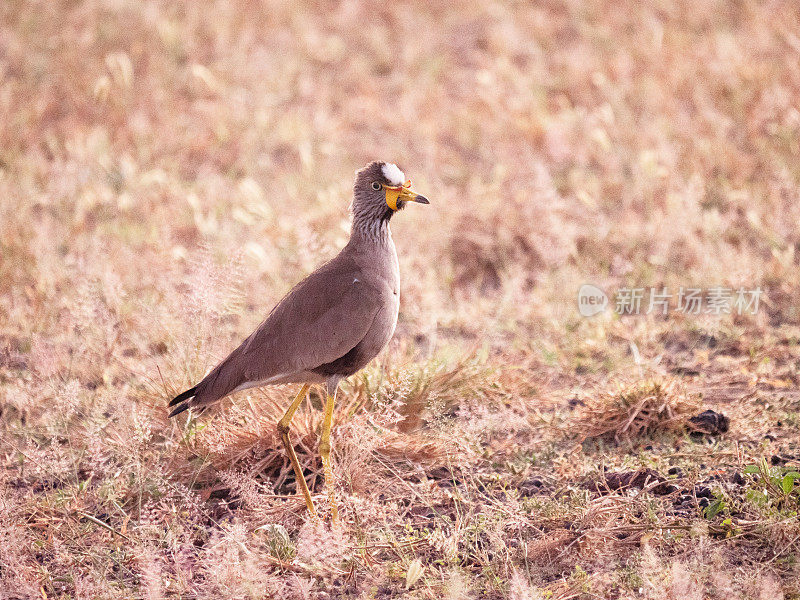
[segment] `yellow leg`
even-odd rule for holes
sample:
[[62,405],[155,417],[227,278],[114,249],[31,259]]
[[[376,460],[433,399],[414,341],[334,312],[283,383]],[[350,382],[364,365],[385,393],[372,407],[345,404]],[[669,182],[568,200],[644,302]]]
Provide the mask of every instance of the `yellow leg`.
[[335,398],[337,388],[334,387],[332,395],[330,390],[328,390],[319,448],[323,466],[326,490],[328,495],[331,514],[331,519],[332,523],[338,523],[338,510],[335,497],[335,483],[330,458],[331,445],[330,440]]
[[317,513],[315,508],[299,462],[293,446],[290,441],[289,434],[290,426],[293,416],[305,397],[309,389],[310,385],[305,383],[284,415],[276,425],[291,463],[296,477],[298,491],[303,495],[308,509],[311,514],[316,517]]

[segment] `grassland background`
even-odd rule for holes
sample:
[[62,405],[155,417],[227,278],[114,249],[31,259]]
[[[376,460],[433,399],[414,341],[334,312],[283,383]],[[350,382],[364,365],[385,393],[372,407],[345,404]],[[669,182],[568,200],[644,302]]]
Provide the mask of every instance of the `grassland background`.
[[[8,1],[0,3],[0,598],[441,598],[786,598],[800,596],[798,488],[774,489],[769,476],[797,466],[800,362],[800,7],[793,1],[319,2]],[[392,222],[403,278],[400,320],[394,340],[375,364],[343,386],[334,439],[344,526],[333,530],[308,522],[275,436],[274,423],[293,390],[249,391],[201,420],[168,422],[164,401],[196,380],[254,327],[289,287],[345,244],[353,172],[374,158],[398,162],[432,204],[406,210]],[[605,287],[759,287],[766,291],[757,315],[579,316],[574,298],[585,281]],[[658,389],[676,419],[655,416],[641,436],[589,436],[642,389]],[[674,480],[674,492],[599,493],[591,482],[645,468]],[[295,439],[315,492],[324,506],[316,448],[318,413],[307,407],[296,417]],[[689,438],[680,420],[706,407],[731,417],[729,433]],[[696,493],[704,485],[721,504],[717,515],[704,512]],[[761,475],[740,475],[764,458]]]

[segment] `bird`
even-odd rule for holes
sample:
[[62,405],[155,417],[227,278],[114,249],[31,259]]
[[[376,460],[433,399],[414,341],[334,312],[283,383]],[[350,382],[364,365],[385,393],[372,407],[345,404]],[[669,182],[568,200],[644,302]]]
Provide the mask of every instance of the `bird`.
[[332,422],[336,396],[340,381],[362,369],[376,357],[392,338],[398,320],[400,277],[398,257],[389,226],[391,218],[410,203],[429,204],[429,200],[416,192],[402,170],[394,163],[374,161],[356,172],[351,208],[352,221],[350,238],[339,254],[296,284],[250,335],[197,384],[174,397],[169,403],[171,418],[190,408],[200,410],[238,391],[265,385],[301,384],[301,388],[277,424],[277,430],[296,477],[298,495],[302,493],[308,512],[319,517],[289,435],[292,418],[312,385],[324,385],[326,400],[318,450],[321,457],[332,523],[338,521],[333,472],[330,459]]

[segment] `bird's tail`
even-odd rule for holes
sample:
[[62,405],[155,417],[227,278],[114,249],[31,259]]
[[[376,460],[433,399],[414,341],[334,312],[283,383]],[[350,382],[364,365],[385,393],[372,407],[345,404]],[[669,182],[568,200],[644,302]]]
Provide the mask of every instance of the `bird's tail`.
[[241,351],[241,347],[233,351],[228,357],[215,367],[196,385],[178,395],[169,402],[168,407],[175,407],[169,415],[171,417],[179,414],[191,408],[198,409],[200,413],[205,410],[207,406],[214,403],[241,388],[243,377],[241,365],[235,359]]
[[168,417],[172,417],[181,413],[190,408],[192,400],[196,394],[199,384],[183,392],[171,400],[168,405],[170,407],[176,406],[170,413]]

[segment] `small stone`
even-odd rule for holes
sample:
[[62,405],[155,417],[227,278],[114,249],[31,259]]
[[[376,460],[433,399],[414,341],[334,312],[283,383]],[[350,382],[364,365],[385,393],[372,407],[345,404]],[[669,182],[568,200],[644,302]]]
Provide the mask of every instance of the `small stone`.
[[699,414],[690,418],[688,426],[691,432],[696,434],[715,435],[726,433],[729,429],[730,419],[723,414],[710,410],[706,410]]

